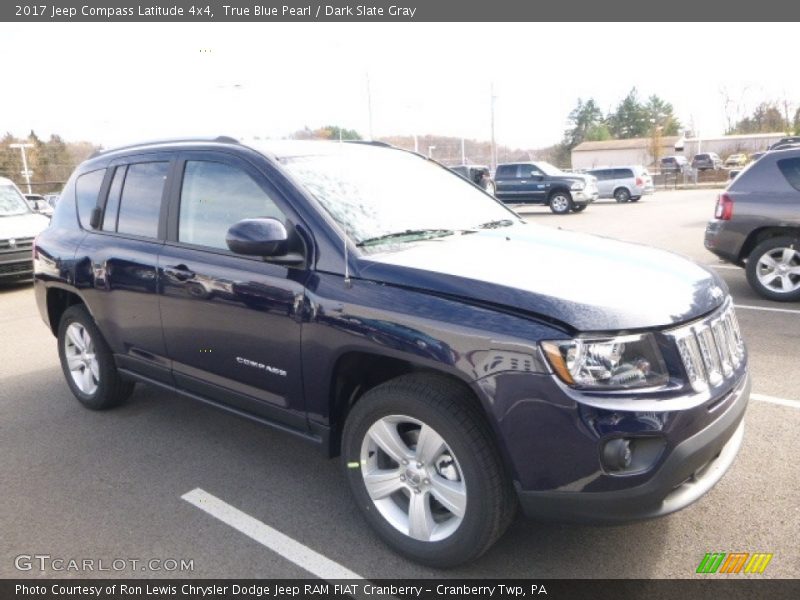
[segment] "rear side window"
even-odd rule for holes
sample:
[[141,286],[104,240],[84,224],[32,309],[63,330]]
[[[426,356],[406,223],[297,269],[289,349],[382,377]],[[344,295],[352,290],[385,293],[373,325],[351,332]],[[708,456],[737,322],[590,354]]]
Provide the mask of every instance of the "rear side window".
[[501,165],[497,167],[496,178],[516,178],[517,165]]
[[120,166],[116,168],[107,199],[103,221],[102,229],[105,231],[116,231],[120,199],[123,183],[127,167],[125,166]]
[[791,186],[800,192],[800,157],[796,158],[793,158],[778,160],[777,163],[778,168]]
[[96,207],[100,191],[105,175],[106,170],[102,169],[87,173],[79,177],[76,182],[76,202],[80,224],[85,229],[90,229],[90,223],[92,211]]
[[614,179],[624,179],[633,177],[633,173],[631,169],[614,169]]
[[271,198],[248,174],[238,168],[221,163],[201,161],[188,161],[185,168],[181,194],[178,240],[182,242],[227,250],[226,236],[228,228],[244,218],[273,217],[285,223],[285,217]]
[[169,166],[168,162],[134,163],[128,166],[120,201],[117,232],[121,233],[153,238],[158,237],[158,229],[162,196]]

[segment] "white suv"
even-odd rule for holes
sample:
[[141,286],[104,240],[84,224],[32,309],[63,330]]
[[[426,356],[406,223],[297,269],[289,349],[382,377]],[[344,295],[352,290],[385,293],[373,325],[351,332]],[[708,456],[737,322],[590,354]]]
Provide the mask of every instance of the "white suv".
[[49,225],[48,218],[32,211],[25,200],[24,196],[11,180],[4,178],[0,178],[0,282],[11,281],[30,278],[33,270],[32,257],[32,249],[35,236]]

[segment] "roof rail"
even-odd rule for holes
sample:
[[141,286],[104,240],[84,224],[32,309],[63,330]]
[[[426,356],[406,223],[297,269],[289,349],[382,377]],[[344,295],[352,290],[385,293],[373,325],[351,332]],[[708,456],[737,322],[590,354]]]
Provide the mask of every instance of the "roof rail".
[[148,146],[169,143],[202,142],[211,142],[231,144],[241,144],[238,140],[232,137],[221,135],[222,136],[210,137],[180,138],[153,140],[126,145],[105,150],[99,150],[92,154],[89,158],[94,158],[112,152],[143,146]]

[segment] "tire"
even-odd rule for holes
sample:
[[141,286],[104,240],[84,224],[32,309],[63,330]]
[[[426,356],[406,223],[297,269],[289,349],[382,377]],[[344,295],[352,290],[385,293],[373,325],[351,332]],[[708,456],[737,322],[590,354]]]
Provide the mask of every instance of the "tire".
[[573,206],[571,195],[565,191],[554,191],[548,199],[548,203],[552,212],[561,215],[567,214],[572,210]]
[[485,188],[486,193],[492,196],[493,197],[495,196],[495,192],[496,190],[494,182],[488,181]]
[[793,301],[800,300],[800,238],[788,236],[770,238],[757,245],[749,255],[746,266],[747,279],[752,288],[762,296],[771,300],[782,301]]
[[637,197],[631,197],[630,201],[633,202],[638,202],[641,198],[641,196]]
[[[435,375],[413,374],[398,377],[368,391],[349,413],[343,432],[342,464],[356,503],[364,516],[382,540],[395,551],[417,562],[433,567],[448,568],[476,559],[492,546],[510,524],[516,509],[516,498],[484,418],[461,385]],[[424,447],[437,450],[417,455],[419,437],[429,442]],[[444,490],[450,500],[447,508],[438,499]],[[375,481],[372,492],[368,491],[366,481]],[[412,519],[411,512],[423,518]],[[375,471],[381,472],[382,477],[376,478]]]
[[104,410],[117,406],[131,395],[135,383],[122,380],[118,372],[111,351],[84,305],[73,305],[64,312],[58,327],[58,349],[63,372],[71,391],[84,406],[93,410]]
[[572,211],[578,213],[576,212],[581,212],[585,210],[586,209],[588,205],[587,204],[583,204],[577,205],[578,204],[573,204],[573,206]]
[[630,191],[626,188],[619,188],[614,191],[614,197],[618,203],[628,203],[631,199]]

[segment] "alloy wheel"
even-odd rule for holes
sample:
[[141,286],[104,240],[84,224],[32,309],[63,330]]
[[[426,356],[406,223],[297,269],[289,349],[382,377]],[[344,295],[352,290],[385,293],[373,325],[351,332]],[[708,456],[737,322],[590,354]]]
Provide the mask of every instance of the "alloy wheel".
[[79,323],[73,322],[67,327],[64,342],[65,355],[68,369],[74,383],[81,392],[90,396],[96,392],[98,387],[100,378],[98,362],[93,341],[87,329]]
[[786,247],[777,247],[766,252],[758,258],[756,273],[759,283],[772,292],[780,294],[787,294],[800,290],[800,252],[792,248]]
[[467,488],[458,460],[441,435],[428,425],[417,419],[402,415],[390,415],[377,420],[368,430],[361,445],[360,460],[361,473],[366,490],[376,508],[386,521],[403,534],[420,541],[435,542],[448,538],[456,531],[463,520],[467,505]]

